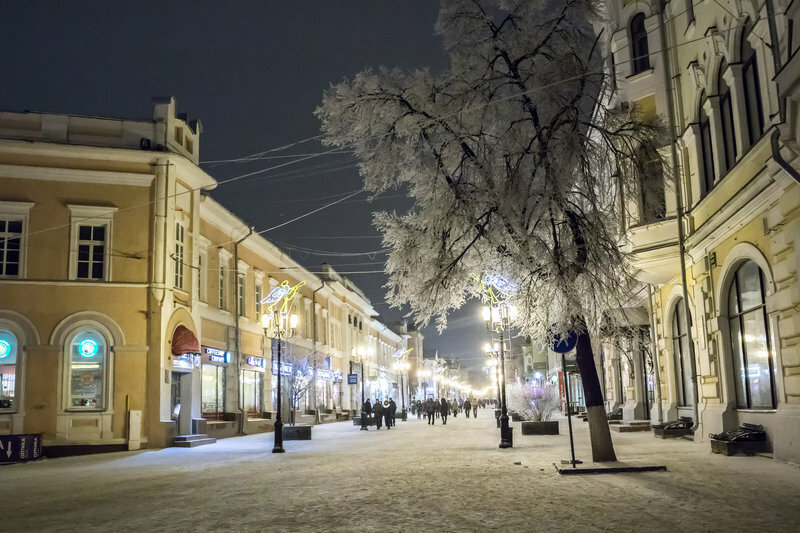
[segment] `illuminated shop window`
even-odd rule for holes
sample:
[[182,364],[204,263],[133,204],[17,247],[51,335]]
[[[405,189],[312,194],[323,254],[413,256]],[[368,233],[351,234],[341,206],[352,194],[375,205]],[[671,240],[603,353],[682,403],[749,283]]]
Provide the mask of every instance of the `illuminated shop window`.
[[7,410],[13,410],[16,406],[16,386],[18,342],[15,336],[7,330],[0,329],[0,411]]
[[211,364],[202,364],[201,392],[201,405],[202,417],[209,419],[222,419],[224,414],[225,367]]
[[105,408],[106,373],[107,355],[107,344],[103,336],[93,330],[79,332],[74,336],[69,344],[67,392],[69,409],[83,409],[96,410]]
[[771,350],[770,333],[765,304],[765,280],[762,270],[752,261],[746,261],[736,272],[728,294],[730,335],[734,379],[736,391],[737,407],[748,409],[772,409],[776,408],[775,379]]
[[257,371],[243,370],[242,373],[243,407],[249,418],[260,418],[263,410],[263,373]]

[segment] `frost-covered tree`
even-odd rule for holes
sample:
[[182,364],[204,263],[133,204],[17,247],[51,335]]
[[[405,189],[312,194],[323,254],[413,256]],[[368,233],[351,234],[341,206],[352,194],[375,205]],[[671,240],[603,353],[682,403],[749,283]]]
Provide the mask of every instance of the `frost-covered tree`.
[[588,21],[597,14],[591,0],[526,1],[444,0],[436,27],[450,57],[450,68],[435,76],[425,69],[406,73],[396,70],[365,71],[327,90],[317,112],[328,145],[352,147],[358,158],[366,189],[377,194],[393,188],[405,190],[414,203],[407,213],[380,213],[374,218],[390,251],[387,263],[389,301],[396,306],[409,305],[415,320],[424,325],[433,320],[444,329],[448,312],[462,306],[468,298],[485,297],[475,277],[487,272],[502,274],[518,288],[508,296],[518,311],[513,326],[539,340],[570,329],[579,332],[577,359],[584,387],[595,461],[615,460],[589,336],[605,309],[620,305],[632,284],[626,259],[620,249],[623,190],[635,190],[635,184],[621,181],[646,166],[638,160],[645,146],[657,145],[658,125],[638,119],[634,111],[613,111],[603,105],[609,95],[596,37]]

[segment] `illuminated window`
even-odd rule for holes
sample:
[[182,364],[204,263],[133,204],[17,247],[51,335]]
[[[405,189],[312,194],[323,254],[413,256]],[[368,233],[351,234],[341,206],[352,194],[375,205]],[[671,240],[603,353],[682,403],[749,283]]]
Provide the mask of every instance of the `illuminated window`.
[[0,412],[8,410],[13,411],[16,407],[17,398],[16,389],[16,377],[18,373],[18,343],[15,335],[5,329],[0,329]]
[[688,329],[683,299],[679,299],[674,307],[672,322],[672,339],[676,376],[676,381],[677,403],[681,406],[692,406],[695,402],[694,391],[692,384],[692,370],[689,344]]
[[174,254],[175,268],[175,277],[174,284],[177,289],[184,289],[184,272],[185,250],[185,228],[180,222],[176,222],[175,227],[175,250]]
[[738,408],[755,409],[772,409],[776,408],[775,379],[771,350],[770,332],[765,303],[766,284],[763,272],[753,261],[746,261],[736,272],[728,294],[730,337],[733,358],[732,363]]
[[106,409],[106,385],[107,343],[101,334],[93,330],[83,330],[73,336],[67,345],[68,349],[67,360],[67,409],[74,410],[95,410]]
[[249,418],[260,418],[263,410],[263,373],[257,371],[243,370],[242,375],[243,407]]
[[224,414],[225,367],[211,364],[202,364],[201,389],[201,410],[203,418],[214,419],[221,419]]
[[639,13],[632,18],[630,26],[631,40],[633,59],[633,74],[637,74],[650,69],[648,43],[648,38],[644,23],[645,17],[643,13]]

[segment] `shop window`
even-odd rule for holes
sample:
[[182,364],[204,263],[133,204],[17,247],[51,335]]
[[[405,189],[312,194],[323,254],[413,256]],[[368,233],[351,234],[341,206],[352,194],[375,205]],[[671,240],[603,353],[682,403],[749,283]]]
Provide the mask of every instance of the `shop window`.
[[108,355],[108,346],[106,340],[99,332],[92,330],[83,330],[74,335],[68,343],[67,366],[67,410],[101,410],[106,408],[106,370]]
[[736,272],[728,294],[730,337],[732,353],[732,362],[737,404],[738,408],[753,409],[772,409],[776,408],[775,377],[771,352],[769,324],[765,304],[765,281],[763,271],[752,261],[746,261]]
[[676,382],[677,402],[679,406],[690,406],[695,404],[694,389],[692,383],[692,370],[688,332],[688,325],[686,319],[685,308],[683,299],[681,298],[676,303],[674,307],[672,322],[672,339],[676,377]]
[[13,411],[16,409],[17,396],[16,389],[16,377],[18,374],[18,342],[16,336],[6,330],[0,329],[0,412],[8,410]]
[[707,100],[705,93],[703,93],[700,100],[700,104],[698,112],[699,119],[700,139],[700,154],[701,160],[699,166],[701,167],[703,195],[707,194],[714,186],[714,175],[715,171],[714,167],[713,152],[712,136],[709,118],[705,112],[704,105]]
[[644,25],[645,17],[644,13],[639,13],[632,18],[630,26],[631,40],[633,59],[633,74],[637,74],[650,69],[648,43],[648,36]]
[[222,419],[225,411],[224,407],[225,375],[225,367],[223,366],[208,364],[202,364],[201,389],[201,408],[202,416],[207,419]]
[[180,222],[176,222],[175,227],[175,246],[174,253],[175,269],[174,284],[175,288],[182,289],[184,288],[184,280],[185,242],[185,227]]
[[249,418],[260,418],[263,410],[263,373],[257,371],[243,370],[242,375],[243,407]]
[[762,108],[761,93],[757,68],[756,55],[748,40],[749,35],[753,29],[752,22],[748,19],[745,23],[741,39],[741,49],[742,71],[746,112],[747,133],[750,146],[756,143],[764,133],[764,120]]
[[736,150],[736,142],[733,118],[733,112],[730,88],[724,80],[723,74],[727,68],[727,63],[723,60],[718,73],[718,79],[720,111],[720,121],[723,143],[724,153],[722,174],[727,173],[735,164],[737,155]]

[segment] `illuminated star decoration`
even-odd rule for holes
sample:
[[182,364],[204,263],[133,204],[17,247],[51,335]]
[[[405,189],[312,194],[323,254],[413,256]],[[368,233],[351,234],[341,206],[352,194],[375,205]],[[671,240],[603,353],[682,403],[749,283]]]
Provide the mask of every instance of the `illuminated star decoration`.
[[482,277],[474,276],[476,280],[480,283],[482,288],[489,296],[492,305],[497,305],[503,302],[507,299],[507,295],[518,290],[517,285],[509,280],[505,277],[499,274],[491,274],[487,272]]
[[268,313],[273,313],[280,303],[279,312],[282,313],[286,313],[289,305],[296,295],[297,291],[307,282],[303,281],[291,287],[288,281],[283,281],[281,284],[273,288],[268,295],[261,300],[261,305],[268,305]]

